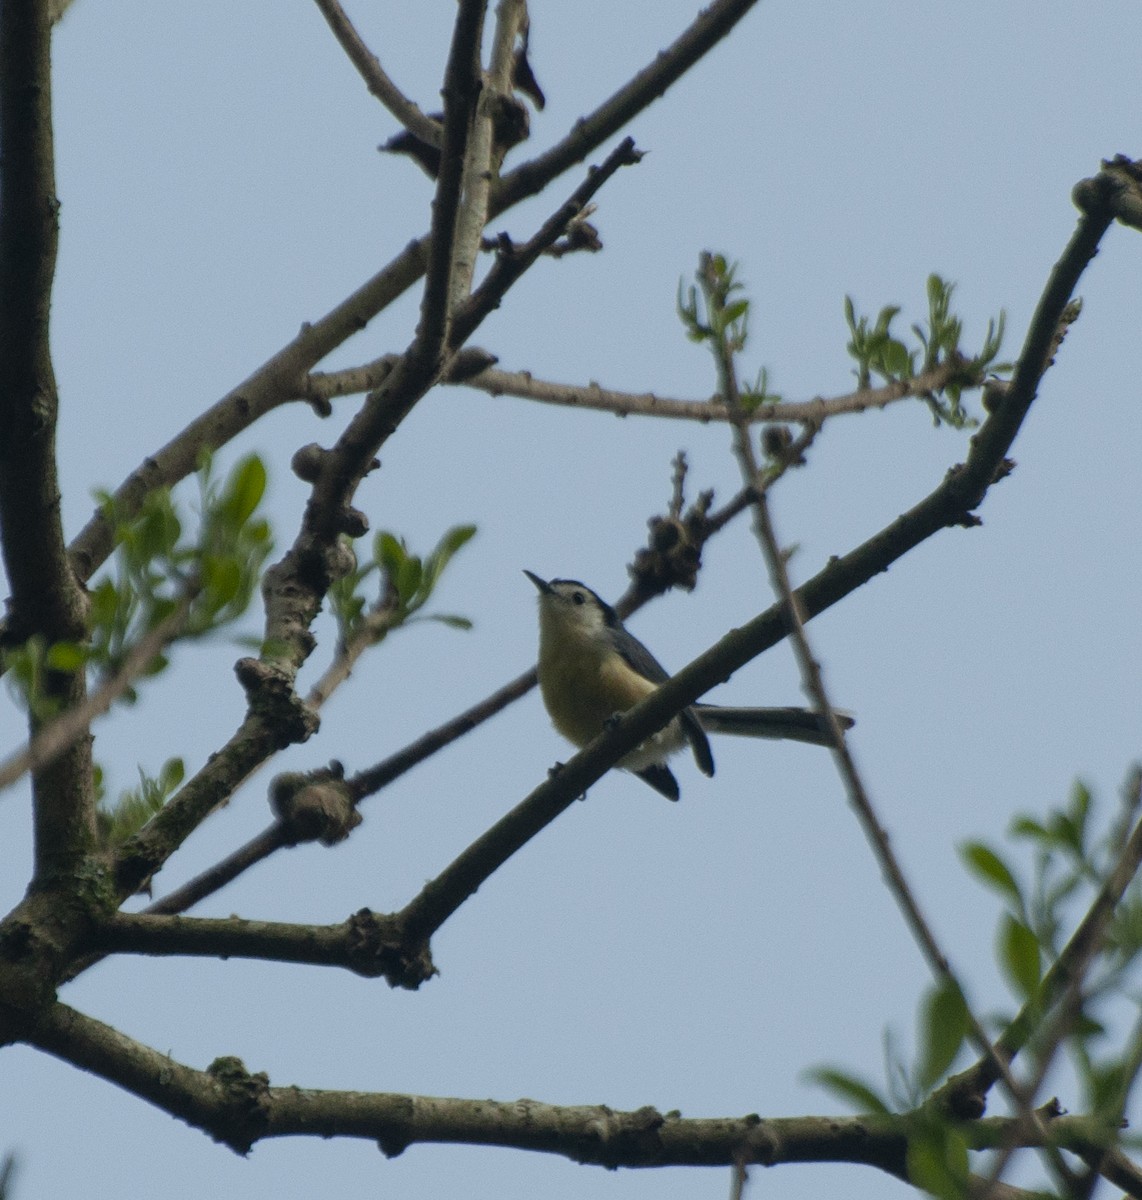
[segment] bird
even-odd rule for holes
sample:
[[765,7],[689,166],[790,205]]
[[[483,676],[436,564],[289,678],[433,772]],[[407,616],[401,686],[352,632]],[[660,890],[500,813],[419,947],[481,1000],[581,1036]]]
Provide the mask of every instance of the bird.
[[[539,591],[539,631],[538,678],[544,704],[557,731],[580,749],[598,737],[617,715],[631,708],[670,678],[669,673],[637,638],[626,630],[615,609],[584,583],[569,579],[546,579],[528,570],[523,571]],[[707,735],[708,731],[754,737],[791,739],[824,746],[833,744],[831,733],[817,713],[798,707],[757,708],[696,704],[683,709],[670,723],[620,760],[619,764],[672,802],[680,798],[680,787],[665,759],[688,744],[701,772],[713,777],[715,766]],[[846,714],[837,714],[843,729],[855,722]]]

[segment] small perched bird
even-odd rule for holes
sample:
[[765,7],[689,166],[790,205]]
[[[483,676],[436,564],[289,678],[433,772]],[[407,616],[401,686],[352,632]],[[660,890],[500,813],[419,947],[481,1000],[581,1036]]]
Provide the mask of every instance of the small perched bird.
[[[582,582],[560,579],[547,581],[529,571],[524,572],[539,591],[539,639],[538,676],[544,702],[556,730],[581,749],[602,733],[609,720],[637,704],[670,677],[668,673],[641,642],[626,630],[614,609]],[[664,760],[688,743],[700,770],[709,777],[715,772],[707,731],[755,737],[793,739],[820,745],[831,745],[831,737],[816,713],[802,708],[746,708],[699,704],[682,710],[670,723],[622,759],[618,765],[631,772],[672,801],[679,800],[679,785]],[[853,724],[851,717],[840,717],[845,729]]]

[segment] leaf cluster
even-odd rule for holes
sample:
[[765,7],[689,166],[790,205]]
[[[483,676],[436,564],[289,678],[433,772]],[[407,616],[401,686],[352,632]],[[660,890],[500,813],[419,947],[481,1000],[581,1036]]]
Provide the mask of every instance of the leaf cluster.
[[[34,638],[4,655],[10,685],[25,705],[41,720],[54,716],[43,685],[46,672],[90,669],[105,677],[113,676],[138,642],[185,604],[186,616],[169,640],[204,637],[233,623],[246,612],[256,590],[263,565],[273,546],[269,523],[257,513],[266,487],[266,469],[257,454],[238,461],[222,482],[215,478],[210,457],[204,455],[197,476],[198,490],[197,521],[188,518],[168,488],[149,492],[137,512],[128,517],[112,495],[104,492],[96,496],[114,534],[116,550],[108,569],[90,587],[87,642],[58,642],[48,645]],[[166,653],[158,653],[142,673],[151,676],[161,673],[169,663]],[[127,700],[135,700],[134,689],[127,689]]]
[[[748,340],[748,322],[751,300],[742,294],[744,287],[738,276],[738,264],[729,262],[723,254],[702,252],[696,276],[697,284],[686,287],[679,281],[676,302],[678,314],[691,341],[707,345],[719,360],[727,362],[744,350]],[[762,403],[780,403],[782,396],[769,390],[767,370],[763,365],[752,385],[740,387],[739,401],[747,413],[753,413]]]
[[[431,597],[451,559],[476,533],[475,525],[457,525],[446,531],[432,551],[423,557],[411,553],[404,539],[388,531],[378,531],[373,540],[371,558],[334,583],[329,592],[330,605],[338,626],[340,642],[344,647],[360,636],[366,636],[370,642],[379,642],[393,629],[416,620],[431,620],[459,629],[471,629],[471,621],[462,615],[437,613],[421,614],[421,610]],[[363,585],[375,572],[379,578],[379,594],[370,607]]]
[[859,389],[869,389],[874,377],[882,381],[904,383],[947,363],[961,367],[938,392],[927,392],[922,397],[932,413],[935,424],[946,423],[957,429],[976,425],[961,403],[963,388],[979,386],[987,372],[1010,370],[1009,364],[996,363],[1004,334],[1005,313],[989,321],[983,345],[975,355],[965,355],[961,349],[962,320],[951,311],[951,299],[956,286],[933,273],[927,279],[928,320],[926,326],[912,324],[911,331],[918,343],[910,346],[893,331],[893,323],[902,310],[898,305],[883,306],[873,323],[866,315],[858,315],[852,297],[845,295],[844,311],[850,337],[846,350],[857,363],[856,374]]
[[123,844],[160,810],[185,777],[185,767],[182,758],[167,759],[156,776],[148,776],[140,766],[138,788],[123,791],[113,805],[102,802],[97,810],[98,832],[101,846],[112,848]]
[[[1004,906],[997,923],[996,959],[1023,1011],[1019,1019],[1030,1021],[1030,1054],[1041,1062],[1063,1044],[1075,1064],[1085,1111],[1104,1126],[1108,1140],[1117,1137],[1128,1093],[1142,1067],[1142,1025],[1134,974],[1142,947],[1142,886],[1135,882],[1118,905],[1067,1006],[1046,1004],[1044,977],[1062,954],[1078,914],[1088,909],[1115,864],[1129,823],[1138,816],[1138,775],[1133,777],[1120,818],[1096,826],[1092,793],[1078,781],[1064,804],[1041,818],[1023,814],[1014,820],[1007,836],[1012,846],[1030,856],[1030,865],[1019,869],[1011,852],[980,841],[967,842],[959,852],[968,872],[1000,897]],[[965,998],[954,981],[946,978],[929,989],[919,1005],[917,1050],[910,1064],[886,1033],[887,1086],[883,1089],[835,1065],[810,1071],[809,1078],[860,1111],[881,1114],[903,1112],[910,1118],[908,1169],[912,1180],[934,1195],[951,1198],[965,1196],[968,1183],[967,1146],[960,1129],[925,1101],[948,1074],[967,1043],[970,1017]],[[1113,1053],[1099,1057],[1107,1030],[1099,1006],[1122,1001],[1134,1012],[1135,1035]],[[1012,1017],[994,1019],[1001,1030],[1011,1027]]]

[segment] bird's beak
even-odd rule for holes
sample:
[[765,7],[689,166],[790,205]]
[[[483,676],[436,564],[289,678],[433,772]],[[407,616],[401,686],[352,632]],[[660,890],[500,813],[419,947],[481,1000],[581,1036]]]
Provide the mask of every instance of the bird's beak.
[[537,588],[541,594],[549,594],[552,590],[550,584],[545,580],[530,571],[525,569],[523,572]]

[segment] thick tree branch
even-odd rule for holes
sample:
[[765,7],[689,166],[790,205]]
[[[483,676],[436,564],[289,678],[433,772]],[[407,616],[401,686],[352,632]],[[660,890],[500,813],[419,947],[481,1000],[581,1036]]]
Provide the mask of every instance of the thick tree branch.
[[[912,1114],[842,1117],[787,1117],[685,1118],[648,1107],[626,1112],[600,1105],[556,1106],[533,1100],[499,1101],[272,1086],[266,1075],[250,1073],[237,1058],[219,1058],[205,1071],[192,1069],[96,1020],[57,1002],[44,1012],[27,1042],[126,1089],[244,1155],[261,1139],[290,1136],[367,1138],[391,1158],[415,1144],[437,1143],[502,1147],[563,1156],[574,1162],[608,1167],[646,1168],[840,1162],[868,1165],[907,1180],[906,1149]],[[970,1150],[989,1149],[1018,1131],[1013,1120],[992,1119],[960,1126]],[[1098,1133],[1082,1118],[1060,1117],[1051,1122],[1050,1136],[1063,1147],[1089,1146]]]
[[0,152],[4,157],[0,182],[0,529],[4,561],[11,590],[8,636],[19,643],[36,631],[54,640],[83,638],[85,605],[67,562],[59,513],[59,490],[54,453],[58,398],[50,354],[49,319],[58,237],[58,202],[55,192],[50,64],[50,20],[45,2],[6,3],[0,13]]
[[[50,61],[50,15],[45,0],[17,0],[0,5],[0,323],[0,544],[11,592],[5,641],[17,645],[36,635],[46,647],[58,642],[83,642],[87,603],[68,562],[61,525],[55,450],[58,398],[49,342],[49,316],[58,238],[58,203],[55,192]],[[33,779],[36,876],[41,885],[53,874],[74,868],[95,843],[95,824],[89,739],[79,739],[37,771]],[[85,681],[82,669],[74,672],[48,671],[41,703],[58,711],[75,708],[84,702]]]
[[445,106],[440,166],[433,205],[427,269],[414,352],[434,368],[439,366],[448,332],[454,300],[452,282],[456,266],[457,219],[460,209],[474,123],[481,92],[480,46],[487,0],[460,0],[442,90]]
[[159,956],[236,957],[288,963],[333,966],[348,969],[367,977],[386,977],[392,985],[414,989],[435,973],[426,954],[406,955],[397,919],[363,910],[340,924],[324,926],[232,918],[216,919],[161,915],[115,913],[92,929],[90,948],[100,953],[134,953]]

